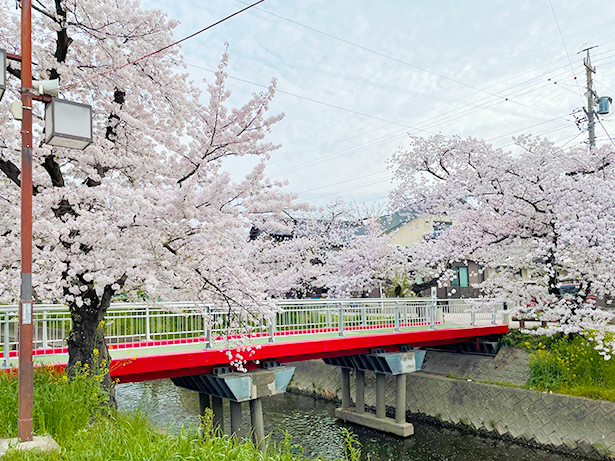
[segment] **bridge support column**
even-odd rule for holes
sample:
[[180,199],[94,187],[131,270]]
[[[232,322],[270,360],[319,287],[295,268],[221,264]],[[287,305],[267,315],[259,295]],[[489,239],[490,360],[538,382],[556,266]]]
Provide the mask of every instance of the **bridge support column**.
[[200,409],[199,413],[201,416],[205,416],[205,412],[207,408],[211,408],[210,394],[204,394],[206,393],[199,392],[199,409]]
[[[401,352],[385,352],[377,349],[370,354],[364,354],[322,359],[328,364],[342,367],[342,407],[335,410],[336,417],[352,423],[395,434],[402,437],[408,437],[414,433],[414,429],[411,423],[406,422],[406,394],[407,374],[419,370],[426,352],[404,347]],[[364,398],[365,378],[364,371],[373,371],[376,375],[376,415],[365,412]],[[396,375],[396,391],[395,418],[386,418],[386,375]],[[349,371],[352,367],[356,372],[356,406],[346,405],[350,398]]]
[[376,416],[379,418],[386,418],[386,405],[385,401],[386,389],[386,378],[385,374],[381,373],[376,373]]
[[398,374],[396,381],[396,405],[395,420],[397,424],[401,424],[406,422],[406,396],[407,374]]
[[250,400],[250,407],[251,419],[252,433],[254,444],[258,447],[260,451],[264,452],[264,441],[265,436],[264,427],[263,413],[262,408],[262,403],[261,399],[257,398],[257,399]]
[[213,427],[223,429],[223,399],[229,399],[231,433],[239,437],[240,428],[242,424],[242,407],[241,402],[249,401],[253,436],[256,444],[264,451],[264,445],[262,441],[265,436],[264,430],[262,404],[261,398],[286,392],[287,387],[294,373],[294,367],[281,366],[278,361],[263,363],[264,368],[244,373],[233,372],[229,366],[213,370],[212,374],[206,374],[172,378],[175,385],[199,392],[199,402],[201,414],[209,407],[211,395],[211,404],[214,416],[213,421]]
[[242,414],[242,407],[241,402],[236,402],[229,399],[231,431],[231,434],[239,437],[239,429],[241,426],[243,421]]
[[342,408],[346,409],[350,408],[351,404],[350,389],[350,369],[348,368],[342,367]]
[[356,370],[355,389],[356,391],[355,408],[356,413],[361,414],[365,412],[365,405],[364,401],[365,389],[365,374],[363,370]]
[[213,424],[213,429],[218,429],[222,432],[224,432],[224,418],[223,403],[223,399],[219,397],[212,395]]

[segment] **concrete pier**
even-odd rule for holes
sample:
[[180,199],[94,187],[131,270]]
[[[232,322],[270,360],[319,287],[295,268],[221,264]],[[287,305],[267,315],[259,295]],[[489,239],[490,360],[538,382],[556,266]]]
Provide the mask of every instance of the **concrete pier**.
[[263,413],[262,408],[262,402],[260,398],[250,400],[250,406],[251,422],[253,438],[254,443],[258,446],[261,451],[264,451],[264,445],[263,441],[265,436],[264,427]]
[[[294,373],[294,367],[280,366],[279,362],[267,363],[267,368],[244,373],[234,372],[229,368],[215,369],[213,373],[175,378],[171,378],[175,385],[199,392],[199,403],[201,414],[211,405],[213,412],[213,428],[223,430],[224,424],[223,400],[229,400],[231,434],[241,437],[240,430],[243,421],[242,408],[242,402],[248,401],[250,405],[251,423],[251,431],[253,435],[255,444],[259,445],[260,450],[264,450],[264,445],[261,443],[265,436],[261,398],[286,392],[287,387]],[[346,400],[350,405],[350,392]],[[348,373],[348,389],[351,382]]]
[[379,418],[386,418],[386,407],[385,400],[386,388],[385,375],[382,373],[376,373],[376,416]]
[[356,413],[360,414],[365,413],[365,375],[363,370],[356,370],[355,385],[356,398],[355,401],[355,409]]
[[[392,353],[376,350],[370,354],[364,354],[324,359],[325,363],[341,367],[342,393],[342,407],[337,409],[335,413],[338,418],[374,429],[395,434],[402,437],[408,437],[414,433],[413,425],[405,421],[407,374],[420,369],[426,351],[405,350]],[[375,372],[376,377],[376,415],[365,412],[365,371]],[[386,375],[396,375],[396,394],[395,415],[394,419],[386,417]],[[350,388],[350,370],[355,370],[355,386],[356,396],[354,409],[351,405]]]
[[242,410],[242,406],[241,402],[236,402],[232,400],[229,400],[230,414],[231,434],[239,437],[239,429],[241,426],[243,421]]
[[213,396],[212,397],[213,424],[213,428],[219,428],[222,432],[224,429],[224,418],[223,403],[223,399],[219,397]]

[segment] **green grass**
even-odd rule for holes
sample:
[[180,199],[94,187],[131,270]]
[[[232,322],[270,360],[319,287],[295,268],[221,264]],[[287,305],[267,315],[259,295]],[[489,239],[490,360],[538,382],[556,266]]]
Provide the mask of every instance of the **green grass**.
[[576,335],[572,338],[559,334],[550,337],[522,334],[516,329],[505,336],[501,343],[508,346],[527,349],[531,351],[528,364],[530,368],[530,377],[525,387],[532,389],[588,398],[615,401],[615,359],[606,360],[595,348],[596,343],[583,336]]
[[[70,438],[73,433],[87,426],[107,396],[100,391],[98,378],[81,374],[69,382],[65,374],[56,372],[53,368],[36,368],[34,375],[34,393],[33,426],[35,434],[50,434],[60,443]],[[0,373],[0,432],[0,437],[9,438],[17,436],[18,383],[16,371]]]
[[[65,374],[42,368],[35,371],[35,396],[33,418],[35,435],[51,434],[62,449],[46,453],[17,450],[11,450],[3,457],[3,461],[70,461],[145,460],[150,461],[187,460],[236,461],[256,460],[269,461],[297,461],[304,460],[302,448],[292,444],[289,435],[280,444],[267,440],[264,455],[252,442],[222,435],[212,430],[212,415],[210,410],[202,420],[201,424],[182,429],[175,435],[161,431],[148,423],[146,415],[138,412],[126,414],[105,407],[106,396],[100,392],[99,378],[96,374],[83,372],[74,381],[68,381]],[[15,372],[0,374],[0,437],[17,437],[17,377]],[[347,460],[358,461],[360,454],[360,445],[350,432],[346,431],[345,456]]]
[[238,441],[234,438],[215,436],[200,437],[196,428],[183,431],[176,436],[158,432],[148,424],[146,416],[142,414],[119,414],[109,418],[100,418],[92,425],[74,433],[72,439],[63,443],[62,450],[46,454],[41,454],[13,451],[2,459],[6,461],[23,461],[27,460],[56,461],[62,460],[83,461],[131,460],[138,461],[199,460],[226,461],[242,460],[292,461],[304,458],[297,456],[289,438],[278,445],[270,444],[264,457],[250,441]]

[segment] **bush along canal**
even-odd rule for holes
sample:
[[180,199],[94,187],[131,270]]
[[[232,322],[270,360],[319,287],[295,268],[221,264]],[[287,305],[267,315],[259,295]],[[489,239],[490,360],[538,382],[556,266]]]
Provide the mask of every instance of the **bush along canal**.
[[[361,459],[376,461],[394,460],[407,461],[440,460],[444,461],[479,460],[503,460],[518,461],[543,460],[562,461],[572,459],[565,455],[500,439],[491,438],[446,424],[434,424],[436,417],[427,421],[409,416],[409,421],[414,424],[414,435],[407,438],[401,438],[343,422],[335,417],[335,408],[340,405],[335,396],[339,386],[339,379],[332,389],[325,386],[318,387],[313,381],[318,379],[321,371],[330,377],[334,375],[337,368],[326,366],[320,362],[312,362],[323,367],[311,371],[310,389],[303,389],[303,393],[310,392],[311,396],[298,394],[295,382],[295,391],[262,399],[265,428],[273,441],[283,441],[287,433],[292,439],[295,452],[309,458],[323,457],[332,460],[344,460],[345,429],[351,430],[362,446]],[[197,423],[200,409],[198,394],[175,386],[169,379],[139,383],[122,384],[117,387],[117,397],[120,408],[127,410],[139,409],[150,417],[153,423],[165,429],[178,432],[180,427]],[[242,430],[246,435],[250,422],[249,413],[244,411]],[[225,433],[230,430],[229,407],[225,411]],[[296,381],[303,379],[300,374],[295,376]],[[369,394],[366,390],[366,399],[369,406]]]

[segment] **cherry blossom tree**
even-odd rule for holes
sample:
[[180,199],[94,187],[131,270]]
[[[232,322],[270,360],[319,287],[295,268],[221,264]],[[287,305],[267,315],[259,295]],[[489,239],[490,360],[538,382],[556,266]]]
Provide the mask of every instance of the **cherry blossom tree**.
[[[35,79],[60,78],[63,98],[91,104],[94,112],[93,126],[94,142],[82,152],[42,144],[43,106],[35,106],[34,193],[34,251],[33,284],[35,302],[65,302],[69,307],[74,326],[68,338],[70,371],[79,363],[94,366],[110,362],[103,332],[104,316],[114,295],[144,293],[152,300],[186,300],[222,304],[254,312],[268,312],[266,282],[249,272],[247,234],[251,223],[262,226],[281,217],[284,210],[295,210],[292,199],[264,176],[264,162],[277,146],[264,141],[265,136],[282,115],[266,115],[275,91],[275,83],[239,108],[227,108],[230,92],[226,87],[227,53],[223,54],[217,71],[205,95],[183,74],[176,72],[184,66],[177,46],[126,66],[124,65],[173,43],[172,32],[176,24],[159,11],[143,11],[136,1],[55,0],[35,2],[33,53]],[[18,301],[20,264],[19,239],[20,136],[18,123],[9,118],[9,102],[18,98],[20,67],[11,61],[9,69],[8,89],[0,105],[0,212],[0,302],[11,303]],[[19,55],[19,15],[10,14],[16,3],[2,0],[0,11],[0,47]],[[250,155],[262,160],[243,180],[233,181],[223,169],[223,159]]]
[[268,292],[275,297],[297,297],[310,296],[319,293],[326,293],[332,297],[346,297],[365,294],[389,279],[405,261],[400,252],[390,244],[391,237],[385,234],[380,222],[374,217],[367,218],[358,216],[344,202],[336,201],[321,209],[303,210],[291,214],[287,212],[285,218],[277,222],[275,228],[261,229],[253,244],[254,257],[252,270],[266,281]]
[[[612,186],[615,176],[615,149],[609,146],[589,149],[585,146],[563,149],[544,139],[528,136],[517,137],[514,151],[504,151],[472,138],[434,136],[428,139],[412,138],[410,150],[397,152],[390,161],[400,186],[392,193],[392,201],[400,206],[422,213],[446,213],[454,223],[436,242],[426,242],[418,248],[417,264],[442,279],[447,279],[446,263],[472,260],[489,269],[490,275],[480,287],[486,295],[508,300],[518,314],[558,322],[546,332],[578,333],[590,330],[607,331],[611,313],[594,307],[594,296],[608,300],[615,296],[615,197]],[[568,280],[580,284],[577,294],[563,294],[560,289]],[[612,353],[612,345],[603,349],[606,358]]]

